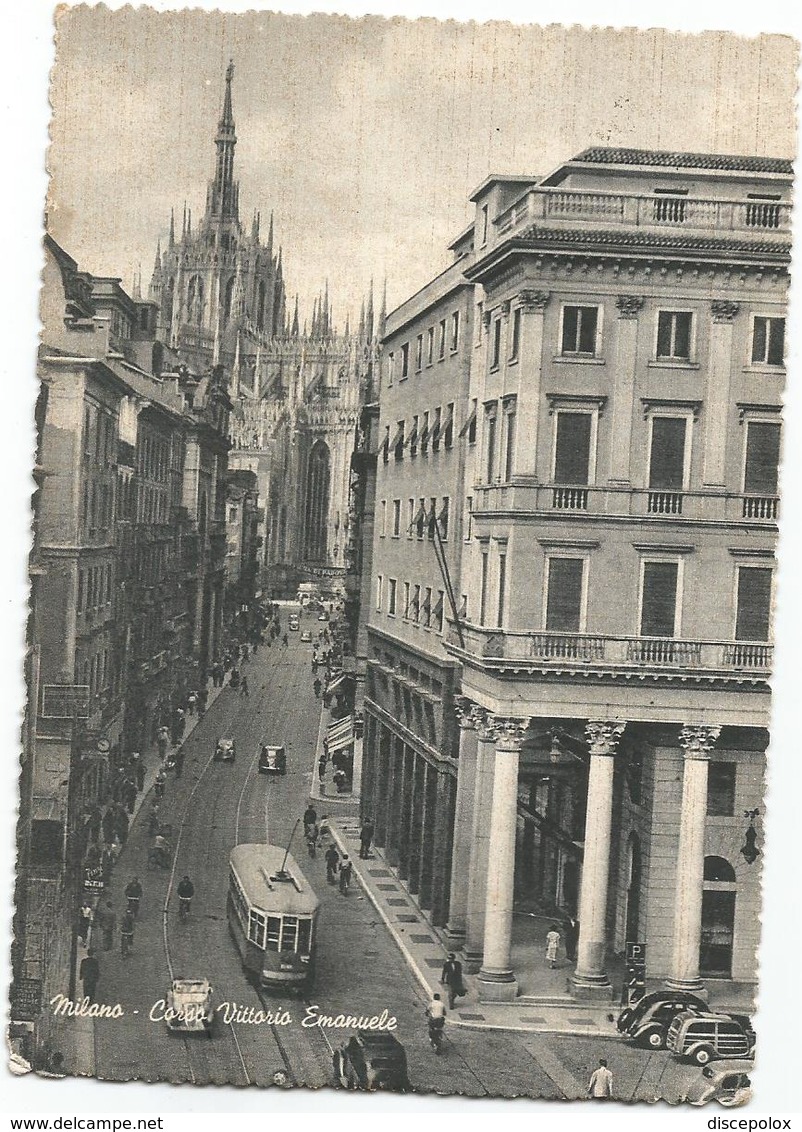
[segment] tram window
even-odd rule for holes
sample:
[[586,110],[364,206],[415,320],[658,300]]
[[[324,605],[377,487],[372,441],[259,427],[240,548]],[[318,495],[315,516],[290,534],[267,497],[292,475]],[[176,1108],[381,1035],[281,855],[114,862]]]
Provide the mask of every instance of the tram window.
[[280,938],[281,922],[281,917],[269,916],[267,920],[267,945],[274,948],[278,948]]
[[292,916],[285,916],[283,920],[281,951],[296,950],[298,922],[297,918]]
[[265,930],[266,924],[265,917],[261,914],[251,909],[249,924],[249,940],[261,948],[265,949]]
[[301,919],[298,923],[298,945],[297,949],[300,954],[306,954],[310,951],[311,941],[311,919]]

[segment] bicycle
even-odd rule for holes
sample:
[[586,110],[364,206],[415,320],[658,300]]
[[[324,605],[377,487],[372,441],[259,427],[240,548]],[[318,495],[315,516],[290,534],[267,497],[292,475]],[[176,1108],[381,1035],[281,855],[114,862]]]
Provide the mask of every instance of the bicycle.
[[189,918],[191,903],[191,897],[187,897],[179,896],[179,917],[182,922],[184,922]]

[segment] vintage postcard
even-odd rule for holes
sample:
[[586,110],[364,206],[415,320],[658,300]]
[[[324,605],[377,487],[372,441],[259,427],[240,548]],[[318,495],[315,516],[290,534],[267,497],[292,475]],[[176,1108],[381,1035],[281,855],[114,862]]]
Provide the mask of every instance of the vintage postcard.
[[67,6],[57,9],[41,305],[26,713],[22,747],[9,1037],[14,1072],[113,1081],[739,1106],[759,1090],[758,977],[786,359],[798,46],[790,37],[347,17]]

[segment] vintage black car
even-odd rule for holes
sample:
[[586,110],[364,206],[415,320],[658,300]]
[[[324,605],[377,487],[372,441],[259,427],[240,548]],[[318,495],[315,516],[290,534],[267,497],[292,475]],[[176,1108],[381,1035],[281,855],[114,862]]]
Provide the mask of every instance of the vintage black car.
[[360,1030],[333,1054],[334,1083],[336,1087],[374,1091],[408,1092],[411,1088],[408,1076],[406,1054],[403,1046],[393,1034],[366,1030]]
[[283,746],[268,745],[262,744],[259,759],[259,772],[268,774],[279,775],[286,775],[286,752]]
[[665,990],[648,994],[629,1007],[624,1008],[620,1014],[617,1023],[617,1030],[636,1044],[655,1049],[665,1048],[669,1026],[676,1015],[683,1011],[707,1012],[710,1008],[704,1000],[689,992]]
[[236,757],[236,744],[233,738],[222,737],[218,739],[215,750],[214,760],[226,762],[229,761],[233,762]]

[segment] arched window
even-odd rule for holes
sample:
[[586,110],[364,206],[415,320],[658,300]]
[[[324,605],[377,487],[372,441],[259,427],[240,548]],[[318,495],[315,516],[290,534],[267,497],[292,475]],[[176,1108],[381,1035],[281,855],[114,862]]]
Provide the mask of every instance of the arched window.
[[734,869],[730,863],[724,858],[717,856],[706,856],[704,862],[704,880],[707,881],[735,883],[736,877]]
[[264,329],[264,314],[266,291],[264,280],[260,280],[257,290],[257,300],[256,304],[257,316],[257,328],[260,330]]
[[328,447],[323,441],[318,441],[313,445],[308,462],[304,527],[304,552],[307,559],[314,561],[325,561],[327,556],[327,533],[330,487],[330,455]]
[[234,276],[231,276],[226,284],[224,292],[224,323],[227,324],[231,316],[231,311],[233,298],[233,294],[235,281]]

